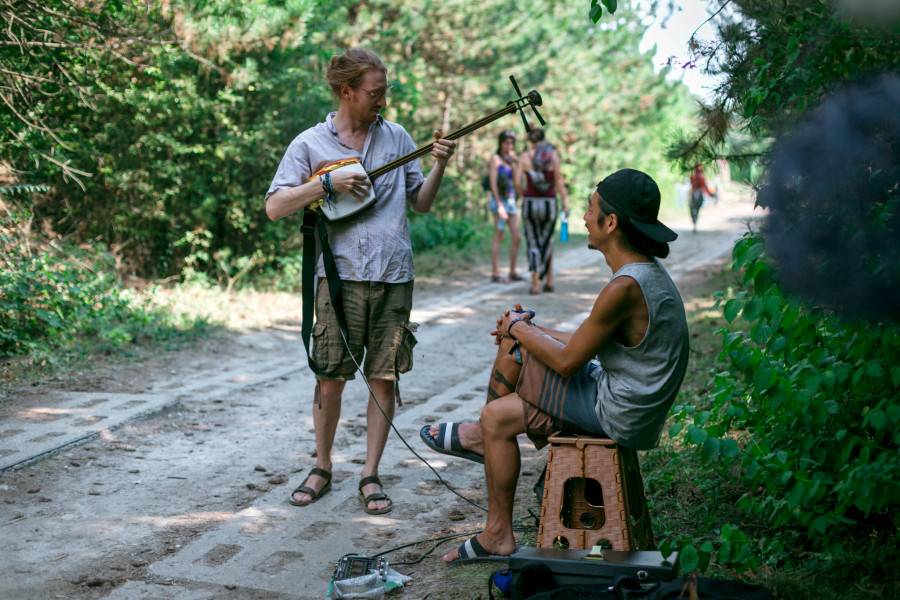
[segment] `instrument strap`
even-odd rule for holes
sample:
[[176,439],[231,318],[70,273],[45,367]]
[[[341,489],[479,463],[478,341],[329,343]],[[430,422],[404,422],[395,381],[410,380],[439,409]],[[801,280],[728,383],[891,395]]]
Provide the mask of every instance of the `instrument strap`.
[[323,371],[317,366],[310,353],[310,341],[314,320],[317,254],[316,249],[316,234],[322,251],[327,284],[330,298],[335,311],[338,323],[346,343],[348,343],[349,337],[343,303],[342,286],[332,251],[329,244],[325,216],[319,211],[304,209],[301,230],[303,237],[303,250],[301,283],[302,301],[302,311],[301,334],[310,368],[317,376]]

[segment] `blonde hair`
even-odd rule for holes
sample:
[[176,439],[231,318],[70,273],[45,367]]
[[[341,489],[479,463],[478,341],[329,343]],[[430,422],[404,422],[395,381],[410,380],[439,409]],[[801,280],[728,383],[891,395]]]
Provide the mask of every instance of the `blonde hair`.
[[336,97],[340,94],[341,86],[346,85],[354,89],[358,88],[365,73],[371,70],[379,70],[386,73],[387,69],[378,55],[371,50],[356,47],[346,50],[343,54],[332,56],[326,75],[328,83]]

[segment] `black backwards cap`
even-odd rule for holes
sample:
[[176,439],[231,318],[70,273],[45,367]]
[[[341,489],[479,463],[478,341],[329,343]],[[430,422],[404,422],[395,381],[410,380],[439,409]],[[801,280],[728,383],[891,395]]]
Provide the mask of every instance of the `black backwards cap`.
[[679,235],[658,220],[660,201],[660,191],[654,180],[648,174],[632,169],[622,169],[608,176],[599,183],[596,188],[602,199],[618,214],[627,218],[634,227],[649,238],[658,242],[670,242],[676,240]]

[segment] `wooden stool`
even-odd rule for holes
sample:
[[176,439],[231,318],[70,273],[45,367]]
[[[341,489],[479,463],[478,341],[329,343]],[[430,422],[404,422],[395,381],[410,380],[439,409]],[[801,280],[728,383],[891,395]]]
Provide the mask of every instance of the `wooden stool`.
[[611,439],[556,435],[549,438],[550,446],[537,543],[538,548],[567,547],[573,549],[589,549],[597,544],[620,551],[655,549],[636,451],[616,445]]

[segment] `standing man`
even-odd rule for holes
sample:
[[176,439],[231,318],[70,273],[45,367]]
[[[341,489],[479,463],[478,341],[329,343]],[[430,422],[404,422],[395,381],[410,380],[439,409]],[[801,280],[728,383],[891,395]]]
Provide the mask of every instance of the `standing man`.
[[[426,179],[417,160],[382,176],[375,187],[376,204],[353,217],[328,224],[328,236],[343,287],[343,297],[352,357],[345,347],[324,279],[324,269],[321,258],[317,267],[316,324],[313,330],[313,360],[324,370],[317,377],[313,414],[316,437],[316,464],[302,484],[293,491],[288,502],[299,507],[312,504],[331,489],[331,451],[340,415],[342,394],[346,381],[355,378],[356,364],[365,358],[364,371],[375,395],[369,398],[367,413],[367,456],[358,487],[365,512],[384,515],[394,507],[377,476],[390,425],[381,412],[393,419],[395,392],[399,375],[412,368],[413,327],[410,323],[414,275],[406,209],[407,202],[419,213],[429,212],[456,142],[438,138],[431,152],[436,163]],[[327,162],[356,157],[368,171],[416,149],[406,129],[381,117],[389,87],[384,63],[373,51],[354,47],[332,58],[326,76],[339,107],[320,123],[298,135],[288,147],[266,196],[266,213],[273,221],[290,215],[325,197],[325,182],[308,178]],[[347,193],[363,200],[368,193],[370,182],[361,174],[333,172],[329,183],[336,193]]]

